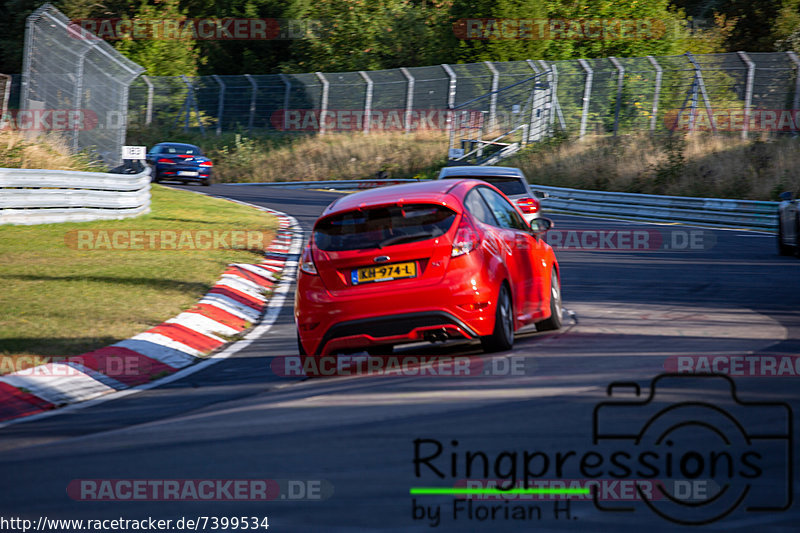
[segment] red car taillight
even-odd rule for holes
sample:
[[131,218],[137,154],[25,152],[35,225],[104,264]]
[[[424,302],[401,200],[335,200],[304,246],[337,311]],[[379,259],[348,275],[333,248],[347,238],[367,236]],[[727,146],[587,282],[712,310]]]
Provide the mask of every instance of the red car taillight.
[[200,167],[212,167],[213,165],[214,164],[210,161],[205,161],[199,164]]
[[157,161],[158,163],[171,164],[176,164],[175,161],[172,160],[167,158],[162,158]]
[[533,214],[538,212],[540,207],[539,201],[535,198],[525,197],[527,198],[521,198],[517,200],[517,204],[521,210],[525,214]]
[[480,242],[480,235],[470,222],[466,215],[462,215],[462,218],[453,241],[451,253],[451,257],[456,257],[467,254],[479,246]]
[[305,248],[301,257],[300,263],[300,267],[301,271],[307,274],[312,275],[318,275],[316,267],[313,261],[313,256],[310,245]]

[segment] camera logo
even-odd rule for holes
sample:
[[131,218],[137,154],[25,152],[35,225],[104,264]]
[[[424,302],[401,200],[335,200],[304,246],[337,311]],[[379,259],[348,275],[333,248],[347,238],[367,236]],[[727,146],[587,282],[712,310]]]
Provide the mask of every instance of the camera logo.
[[[722,519],[738,508],[750,513],[781,512],[790,508],[793,499],[792,486],[793,412],[786,402],[743,401],[738,397],[734,381],[725,374],[662,374],[653,379],[646,398],[636,382],[614,382],[607,387],[607,396],[612,398],[596,405],[593,415],[593,437],[595,446],[612,446],[611,463],[617,467],[614,477],[642,480],[656,480],[657,496],[648,497],[648,492],[637,486],[640,499],[649,510],[666,520],[680,525],[705,525]],[[636,508],[628,504],[609,504],[592,495],[597,510],[608,512],[634,512]],[[619,399],[623,388],[633,389],[634,399]]]

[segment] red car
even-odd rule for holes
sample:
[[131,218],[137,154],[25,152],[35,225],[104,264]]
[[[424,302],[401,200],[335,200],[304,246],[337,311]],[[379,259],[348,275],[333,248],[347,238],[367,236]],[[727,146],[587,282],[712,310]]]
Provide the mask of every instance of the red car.
[[364,350],[373,355],[391,353],[394,345],[423,341],[443,341],[450,338],[480,339],[486,352],[511,349],[516,329],[531,323],[542,331],[561,327],[561,296],[558,264],[553,250],[540,235],[552,226],[550,219],[539,219],[529,226],[518,209],[495,186],[473,179],[441,180],[380,188],[344,196],[329,205],[315,224],[310,242],[303,252],[298,276],[295,309],[300,354],[322,355]]

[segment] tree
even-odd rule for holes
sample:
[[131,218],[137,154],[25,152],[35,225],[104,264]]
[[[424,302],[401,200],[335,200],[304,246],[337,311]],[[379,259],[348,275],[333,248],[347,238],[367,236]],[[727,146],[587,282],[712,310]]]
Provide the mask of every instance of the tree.
[[198,66],[201,61],[196,45],[196,41],[189,32],[164,32],[162,21],[176,21],[180,23],[186,20],[186,12],[180,8],[178,0],[156,0],[152,5],[143,0],[133,17],[123,16],[123,20],[149,21],[155,23],[149,26],[148,38],[140,38],[135,30],[128,32],[121,40],[114,42],[114,47],[130,59],[147,69],[145,74],[159,76],[176,76],[180,75],[193,76],[197,74]]

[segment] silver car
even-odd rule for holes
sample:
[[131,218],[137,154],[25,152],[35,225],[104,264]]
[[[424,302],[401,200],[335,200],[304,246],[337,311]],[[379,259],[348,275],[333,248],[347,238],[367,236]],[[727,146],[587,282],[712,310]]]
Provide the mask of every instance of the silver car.
[[800,254],[800,200],[796,199],[791,192],[785,192],[780,195],[781,201],[778,208],[778,248],[780,255],[785,255]]
[[548,195],[544,192],[531,190],[529,183],[521,170],[513,167],[481,166],[453,166],[442,168],[437,179],[471,178],[483,180],[495,186],[519,207],[529,225],[532,220],[540,218],[540,200]]

